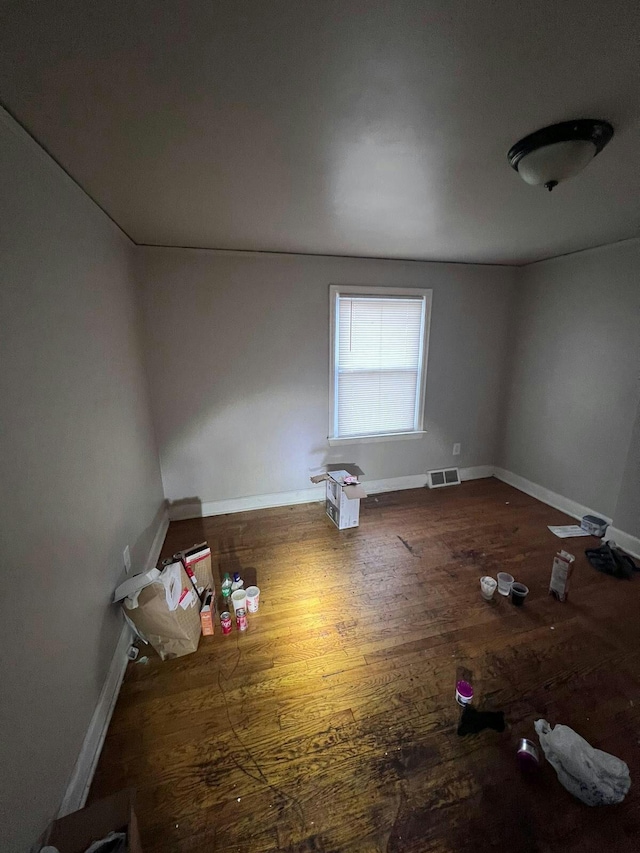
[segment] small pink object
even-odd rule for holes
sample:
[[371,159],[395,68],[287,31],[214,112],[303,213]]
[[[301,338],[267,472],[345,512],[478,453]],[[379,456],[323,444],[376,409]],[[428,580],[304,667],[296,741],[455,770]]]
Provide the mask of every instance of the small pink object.
[[466,680],[459,680],[456,685],[456,700],[458,704],[463,706],[471,703],[473,699],[473,688]]

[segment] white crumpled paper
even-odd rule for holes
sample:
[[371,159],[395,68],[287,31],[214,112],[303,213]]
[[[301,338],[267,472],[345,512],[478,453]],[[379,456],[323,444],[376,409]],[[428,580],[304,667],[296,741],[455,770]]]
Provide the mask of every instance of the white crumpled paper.
[[629,769],[625,762],[610,754],[594,748],[571,728],[563,725],[556,725],[553,729],[546,720],[541,719],[535,722],[535,728],[542,748],[547,759],[555,769],[559,780],[566,789],[584,803],[591,806],[621,803],[627,793],[631,783]]

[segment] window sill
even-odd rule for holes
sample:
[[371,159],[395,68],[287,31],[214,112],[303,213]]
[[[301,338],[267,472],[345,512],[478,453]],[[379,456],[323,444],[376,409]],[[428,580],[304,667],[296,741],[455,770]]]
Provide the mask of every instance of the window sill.
[[417,431],[376,435],[355,436],[335,438],[329,437],[328,442],[330,446],[382,442],[411,439],[419,439],[425,436],[427,432],[423,430]]

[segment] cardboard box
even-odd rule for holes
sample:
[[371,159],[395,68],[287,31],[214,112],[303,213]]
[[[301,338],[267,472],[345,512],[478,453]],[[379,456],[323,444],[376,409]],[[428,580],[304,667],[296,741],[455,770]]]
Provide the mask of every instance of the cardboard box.
[[562,602],[567,601],[569,585],[574,566],[575,557],[562,549],[554,558],[549,589],[549,594],[552,595]]
[[356,528],[359,524],[360,499],[366,497],[367,493],[360,484],[357,477],[344,470],[337,471],[330,471],[311,477],[311,481],[315,483],[326,481],[326,499],[325,506],[326,512],[338,529]]
[[200,613],[200,601],[191,581],[186,573],[182,563],[176,562],[164,568],[156,579],[133,594],[122,599],[122,604],[125,615],[143,638],[147,640],[164,660],[189,654],[197,650],[201,634]]
[[110,832],[127,832],[127,853],[142,853],[138,826],[134,808],[135,796],[133,791],[122,791],[108,798],[100,800],[85,808],[70,814],[53,822],[45,835],[44,844],[55,847],[61,853],[84,853],[91,844],[108,836]]
[[175,558],[181,560],[188,575],[192,580],[202,600],[205,590],[209,589],[215,592],[212,569],[211,555],[211,551],[206,542],[195,545],[176,554]]
[[202,607],[200,613],[200,618],[202,634],[204,636],[210,636],[214,634],[214,627],[215,619],[213,595],[211,590],[207,590],[205,593]]

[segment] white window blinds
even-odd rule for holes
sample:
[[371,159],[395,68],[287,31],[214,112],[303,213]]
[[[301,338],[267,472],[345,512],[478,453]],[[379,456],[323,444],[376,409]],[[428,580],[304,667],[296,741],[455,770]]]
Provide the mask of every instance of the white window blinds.
[[337,293],[335,311],[334,395],[334,437],[367,436],[415,431],[421,429],[421,393],[426,302],[424,297],[358,296]]

